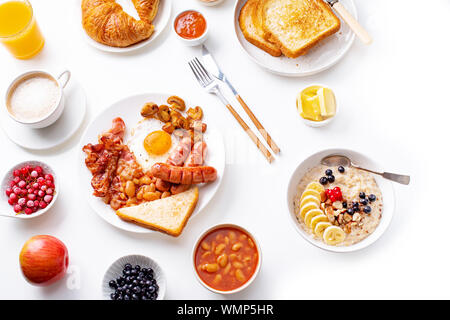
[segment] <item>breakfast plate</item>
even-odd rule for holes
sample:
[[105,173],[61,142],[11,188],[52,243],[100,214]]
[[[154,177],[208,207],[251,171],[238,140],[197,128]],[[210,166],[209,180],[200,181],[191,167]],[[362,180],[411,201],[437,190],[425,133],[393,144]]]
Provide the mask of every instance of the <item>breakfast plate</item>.
[[[296,211],[295,200],[298,196],[298,189],[299,183],[306,175],[312,169],[320,164],[321,159],[330,155],[343,155],[349,157],[353,161],[363,167],[374,170],[381,169],[377,163],[361,153],[346,149],[329,149],[315,153],[304,160],[294,171],[291,176],[287,189],[287,203],[289,210],[289,215],[294,227],[305,240],[318,247],[325,250],[335,252],[353,252],[365,248],[373,243],[381,237],[388,227],[392,219],[395,207],[395,196],[393,187],[391,182],[377,175],[371,175],[375,180],[377,187],[380,191],[379,200],[382,198],[382,210],[380,215],[379,222],[367,237],[366,235],[352,245],[343,246],[329,245],[315,237],[305,230],[297,218]],[[352,186],[359,185],[359,181],[355,185],[352,181]],[[371,215],[376,214],[375,210],[373,210]]]
[[83,88],[78,80],[72,76],[65,89],[64,88],[65,106],[64,111],[58,120],[50,126],[39,129],[28,128],[13,120],[7,113],[6,108],[2,108],[0,115],[0,123],[5,133],[11,141],[24,148],[32,150],[44,150],[53,148],[61,145],[73,136],[78,130],[85,119],[86,111],[86,96]]
[[[245,39],[239,24],[239,16],[242,8],[248,0],[237,0],[234,9],[234,26],[237,39],[242,48],[253,61],[265,69],[273,73],[284,76],[297,77],[307,76],[315,74],[325,70],[336,64],[340,60],[341,60],[350,48],[354,40],[355,35],[347,24],[341,18],[341,27],[339,31],[328,38],[323,40],[310,50],[306,55],[293,59],[284,56],[274,57],[264,51],[253,45]],[[357,11],[353,0],[340,0],[344,7],[357,19]]]
[[[107,222],[120,229],[137,233],[150,233],[155,231],[127,222],[119,218],[111,207],[103,202],[101,198],[93,196],[93,190],[91,186],[92,175],[85,165],[85,154],[82,150],[82,147],[90,143],[96,143],[99,134],[104,131],[110,128],[112,120],[118,117],[122,118],[127,126],[124,138],[125,144],[131,136],[129,129],[135,126],[142,119],[140,112],[143,105],[148,102],[153,102],[157,104],[161,104],[165,103],[170,94],[154,93],[149,93],[130,96],[119,101],[106,108],[98,115],[94,119],[87,128],[81,140],[79,148],[80,182],[82,186],[89,204],[96,213]],[[206,160],[206,165],[214,167],[217,171],[217,179],[211,183],[199,185],[199,197],[197,205],[191,216],[196,216],[209,203],[217,191],[221,182],[225,166],[225,152],[222,135],[207,121],[208,113],[206,110],[205,117],[208,125],[207,134],[204,135],[204,140],[208,146],[208,154]],[[186,106],[194,106],[188,98],[186,102]]]
[[[158,38],[158,37],[163,31],[169,22],[171,14],[172,8],[172,0],[160,0],[158,12],[153,22],[152,23],[155,27],[153,34],[147,39],[130,46],[121,48],[122,47],[114,47],[102,44],[90,38],[84,30],[81,23],[81,0],[79,0],[80,22],[80,28],[83,35],[87,42],[92,46],[98,49],[106,52],[121,53],[130,52],[135,51],[149,44]],[[139,18],[131,0],[117,0],[118,3],[123,7],[124,11],[133,17],[139,20]]]

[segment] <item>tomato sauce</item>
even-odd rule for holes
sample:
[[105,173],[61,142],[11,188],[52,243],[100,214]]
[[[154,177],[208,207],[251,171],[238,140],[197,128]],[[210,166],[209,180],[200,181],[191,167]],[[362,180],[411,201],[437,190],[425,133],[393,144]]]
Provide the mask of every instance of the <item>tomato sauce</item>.
[[177,34],[186,39],[194,39],[198,38],[204,34],[206,30],[206,21],[202,14],[196,11],[187,11],[182,13],[176,18],[175,23],[175,30]]
[[200,241],[195,254],[195,264],[197,272],[202,281],[210,287],[216,290],[223,291],[230,291],[239,288],[251,279],[257,268],[259,261],[259,255],[257,247],[252,237],[242,230],[232,227],[221,227],[210,232]]

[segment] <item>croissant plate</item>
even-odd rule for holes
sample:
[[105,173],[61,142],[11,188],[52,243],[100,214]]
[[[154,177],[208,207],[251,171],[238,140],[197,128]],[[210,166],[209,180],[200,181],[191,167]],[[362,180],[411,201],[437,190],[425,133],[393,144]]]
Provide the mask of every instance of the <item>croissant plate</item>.
[[147,39],[154,33],[154,26],[152,23],[158,11],[159,0],[132,0],[134,6],[141,20],[137,20],[125,12],[121,6],[114,0],[82,0],[82,20],[83,28],[90,37],[96,41],[103,44],[114,47],[127,47]]

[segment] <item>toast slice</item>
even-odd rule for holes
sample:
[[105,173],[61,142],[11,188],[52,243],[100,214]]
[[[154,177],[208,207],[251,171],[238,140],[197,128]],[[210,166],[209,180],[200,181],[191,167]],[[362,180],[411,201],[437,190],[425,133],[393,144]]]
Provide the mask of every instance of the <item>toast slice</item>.
[[129,207],[118,209],[116,213],[122,220],[133,222],[144,227],[163,232],[176,237],[181,234],[187,222],[195,208],[198,200],[199,193],[197,187],[193,187],[185,192],[161,199],[149,202],[146,202],[136,206]]
[[241,30],[245,38],[251,43],[257,47],[265,51],[271,55],[277,57],[281,55],[282,53],[279,47],[273,43],[267,41],[264,37],[264,30],[262,26],[263,20],[262,12],[263,7],[260,0],[248,0],[242,8],[240,12],[239,18],[239,22]]
[[264,38],[268,41],[272,42],[279,46],[283,54],[291,58],[296,58],[307,53],[307,51],[323,39],[337,32],[340,28],[340,20],[333,12],[327,3],[322,0],[261,0],[263,20]]

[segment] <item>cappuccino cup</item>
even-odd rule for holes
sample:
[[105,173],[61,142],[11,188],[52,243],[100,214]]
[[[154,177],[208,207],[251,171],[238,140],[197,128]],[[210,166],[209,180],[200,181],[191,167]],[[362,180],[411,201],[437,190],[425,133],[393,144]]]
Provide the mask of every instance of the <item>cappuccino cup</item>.
[[13,80],[6,92],[5,103],[8,115],[15,121],[29,128],[37,129],[47,127],[51,125],[59,119],[64,110],[64,89],[70,79],[71,73],[66,70],[56,77],[45,71],[37,70],[33,70],[20,75]]

